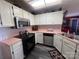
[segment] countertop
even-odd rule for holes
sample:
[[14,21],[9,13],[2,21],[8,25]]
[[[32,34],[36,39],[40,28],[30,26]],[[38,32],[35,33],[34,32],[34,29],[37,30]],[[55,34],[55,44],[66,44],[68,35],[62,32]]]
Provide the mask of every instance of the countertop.
[[12,38],[5,40],[1,41],[1,43],[3,43],[7,45],[12,45],[16,43],[17,42],[21,41],[21,39],[17,38]]
[[45,29],[40,29],[37,31],[33,31],[30,29],[26,30],[31,33],[35,33],[39,32],[42,33],[46,33],[57,34],[61,34],[64,33],[60,31],[62,30],[56,29],[49,30]]
[[[46,29],[40,29],[37,31],[32,31],[31,29],[27,29],[28,32],[33,33],[45,33],[56,34],[60,35],[66,38],[67,38],[67,40],[71,41],[77,44],[79,44],[79,40],[69,38],[60,34],[64,33],[60,31],[62,30],[56,29],[52,29],[54,30],[50,31]],[[15,36],[6,40],[0,41],[6,44],[11,45],[21,40],[22,39],[17,38],[13,38],[18,35],[20,34],[18,33],[14,35]]]
[[75,39],[72,39],[66,36],[60,35],[59,33],[59,35],[72,42],[78,45],[79,45],[79,40]]
[[[62,30],[57,29],[53,29],[53,31],[49,31],[46,29],[40,29],[37,31],[33,31],[30,29],[25,29],[30,33],[39,33],[37,32],[42,33],[46,33],[57,34],[61,34],[64,33],[60,31]],[[22,39],[16,37],[14,37],[19,35],[19,33],[16,34],[15,34],[11,37],[0,42],[2,43],[6,43],[4,44],[10,45],[14,44]]]

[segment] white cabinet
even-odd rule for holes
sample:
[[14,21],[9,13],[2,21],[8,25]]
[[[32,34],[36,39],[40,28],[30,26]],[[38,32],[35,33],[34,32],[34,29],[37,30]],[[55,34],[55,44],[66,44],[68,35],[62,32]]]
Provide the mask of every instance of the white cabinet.
[[33,25],[34,25],[34,15],[30,13],[28,14],[29,16],[30,24]]
[[12,46],[13,52],[13,56],[14,54],[15,59],[23,59],[24,58],[23,53],[23,48],[21,40],[20,42],[18,42]]
[[23,17],[27,19],[29,19],[29,12],[28,12],[24,10],[23,11]]
[[62,53],[62,46],[63,40],[62,36],[58,35],[54,35],[54,45],[59,52]]
[[38,14],[40,15],[35,15],[35,25],[46,25],[47,21],[46,18],[47,18],[45,14]]
[[60,11],[56,12],[46,13],[47,17],[47,24],[60,24],[61,25],[63,21],[63,11]]
[[22,17],[23,19],[23,10],[21,8],[14,6],[13,5],[14,16],[17,17]]
[[35,35],[35,43],[42,43],[43,45],[43,33],[36,32]]
[[47,13],[36,15],[35,16],[35,21],[36,25],[49,25],[60,24],[61,25],[63,21],[63,11],[58,11],[56,12]]
[[40,14],[40,16],[39,20],[40,18],[39,23],[41,25],[46,25],[47,23],[47,15],[45,14]]
[[[23,51],[22,41],[18,39],[16,39],[20,41],[14,42],[12,45],[11,41],[13,40],[3,42],[2,44],[0,41],[0,45],[2,49],[2,55],[3,59],[23,59],[24,58]],[[9,43],[4,43],[7,42]],[[15,41],[15,40],[14,39],[14,41]]]
[[54,21],[57,21],[52,18],[54,18],[53,13],[46,13],[47,17],[46,15],[47,19],[47,24],[54,24]]
[[35,25],[39,25],[40,23],[40,15],[35,15],[34,25],[35,23]]
[[64,38],[63,43],[62,53],[63,55],[66,59],[74,59],[75,56],[76,44]]
[[12,4],[9,3],[3,0],[1,0],[0,3],[0,18],[2,21],[2,26],[6,27],[13,26],[14,26],[14,23],[12,10]]
[[35,15],[35,25],[46,25],[47,21],[46,19],[46,15],[44,14],[38,14],[40,15]]
[[62,25],[63,19],[63,11],[60,11],[52,13],[52,18],[53,16],[52,20],[54,21],[53,24],[58,24]]
[[77,51],[75,57],[75,59],[79,59],[79,45],[77,45]]

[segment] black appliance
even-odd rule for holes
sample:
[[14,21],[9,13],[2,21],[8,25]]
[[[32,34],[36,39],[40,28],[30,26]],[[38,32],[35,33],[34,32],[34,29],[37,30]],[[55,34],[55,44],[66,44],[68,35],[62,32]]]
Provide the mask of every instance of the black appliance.
[[54,34],[47,33],[43,33],[43,35],[44,45],[51,46],[53,46],[53,38]]
[[30,20],[28,19],[23,18],[19,17],[14,17],[15,25],[16,28],[20,28],[28,26],[30,26]]
[[18,33],[20,34],[20,38],[22,39],[23,47],[23,49],[25,57],[28,56],[28,55],[34,47],[35,45],[35,34],[33,33],[29,33],[26,31]]

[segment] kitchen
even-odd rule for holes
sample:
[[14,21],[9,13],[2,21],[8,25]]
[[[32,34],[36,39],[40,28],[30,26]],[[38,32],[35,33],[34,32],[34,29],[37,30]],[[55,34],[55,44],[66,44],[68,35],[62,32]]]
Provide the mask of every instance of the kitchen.
[[78,18],[79,18],[78,14],[79,10],[78,7],[79,1],[75,0],[76,1],[72,0],[68,1],[68,0],[36,0],[19,0],[0,0],[0,59],[79,59],[79,36],[78,27],[79,23]]

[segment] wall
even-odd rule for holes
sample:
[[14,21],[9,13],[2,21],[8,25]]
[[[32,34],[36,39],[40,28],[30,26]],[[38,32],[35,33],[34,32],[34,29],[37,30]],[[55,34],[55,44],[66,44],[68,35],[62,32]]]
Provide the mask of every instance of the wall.
[[14,36],[20,32],[18,31],[23,31],[27,29],[27,28],[31,28],[30,27],[26,27],[26,28],[15,29],[7,28],[0,28],[0,41],[10,38]]
[[68,10],[68,12],[67,16],[78,16],[79,14],[79,0],[63,0],[63,5],[62,6],[64,10]]

